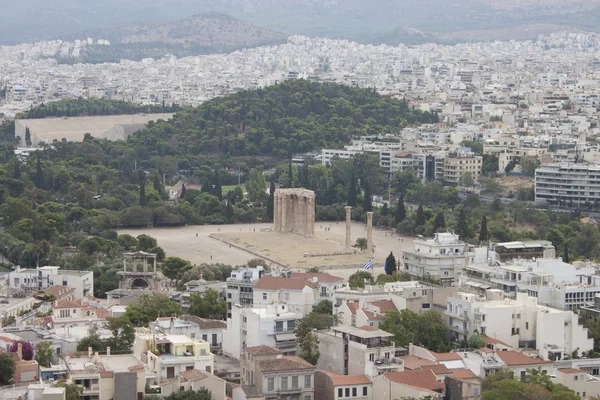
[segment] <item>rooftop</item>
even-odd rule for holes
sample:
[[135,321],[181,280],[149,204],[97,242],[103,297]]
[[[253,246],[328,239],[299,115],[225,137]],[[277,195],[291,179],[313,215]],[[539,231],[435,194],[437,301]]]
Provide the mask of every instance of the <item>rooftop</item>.
[[254,290],[286,290],[301,291],[307,286],[314,289],[318,286],[314,283],[301,278],[290,277],[292,278],[282,277],[275,277],[267,275],[259,279],[254,287]]
[[388,337],[393,337],[394,335],[385,331],[375,328],[367,330],[367,329],[360,328],[349,326],[340,325],[332,328],[332,330],[349,334],[355,336],[367,339],[371,338]]
[[495,354],[508,366],[532,365],[547,364],[552,364],[552,361],[545,361],[541,359],[537,358],[530,357],[518,352],[514,351],[502,351]]
[[384,374],[385,377],[391,381],[397,383],[441,393],[445,389],[445,385],[437,380],[437,378],[433,371],[429,370],[418,370],[416,371],[390,372]]
[[343,375],[333,371],[327,370],[321,370],[320,372],[324,373],[324,374],[328,375],[332,382],[333,386],[363,385],[370,384],[372,383],[370,379],[365,375]]
[[315,369],[315,366],[314,366],[303,359],[299,357],[295,356],[283,356],[282,358],[260,361],[260,370],[263,372],[290,371],[295,370],[304,370]]
[[245,349],[246,352],[253,355],[274,355],[283,354],[277,348],[270,346],[255,346],[253,347],[249,347]]

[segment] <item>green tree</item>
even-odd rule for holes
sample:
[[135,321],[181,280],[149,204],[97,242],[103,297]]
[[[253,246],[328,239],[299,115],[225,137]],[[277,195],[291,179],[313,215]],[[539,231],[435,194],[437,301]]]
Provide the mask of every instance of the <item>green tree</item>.
[[445,228],[446,224],[445,221],[444,212],[442,211],[440,211],[436,216],[434,223],[433,231],[436,232],[441,228]]
[[220,175],[218,170],[214,170],[214,177],[212,183],[211,182],[212,191],[211,193],[215,196],[221,201],[223,200],[222,187],[220,179]]
[[161,270],[166,277],[172,280],[177,279],[180,274],[181,274],[183,269],[191,265],[190,262],[179,257],[173,256],[168,256],[161,264]]
[[233,205],[231,201],[228,201],[225,210],[225,218],[227,223],[231,223],[233,221],[234,211]]
[[146,187],[146,175],[144,171],[140,170],[139,172],[138,170],[139,182],[139,205],[143,207],[147,206]]
[[227,303],[219,298],[219,294],[215,289],[209,288],[203,293],[193,293],[190,299],[190,304],[189,313],[203,318],[224,319],[227,313]]
[[102,340],[98,334],[94,333],[80,340],[77,345],[77,351],[87,351],[91,347],[94,352],[104,352],[106,349],[106,344],[104,340]]
[[563,234],[559,229],[555,228],[549,228],[546,235],[546,240],[550,241],[557,251],[558,249],[562,248],[565,242],[565,238]]
[[364,186],[363,205],[363,210],[364,212],[368,212],[372,211],[372,194],[370,188],[370,186],[367,182]]
[[459,214],[457,221],[456,228],[456,232],[462,240],[466,240],[469,236],[469,229],[466,214],[464,208],[461,208]]
[[160,182],[160,179],[158,175],[154,175],[153,180],[153,184],[154,190],[158,193],[161,198],[161,199],[166,200],[168,199],[168,196],[165,190],[165,189],[164,185]]
[[367,245],[368,243],[367,238],[358,238],[353,246],[353,247],[357,248],[361,251],[365,251],[367,249]]
[[480,226],[479,239],[481,243],[487,242],[489,238],[487,226],[487,216],[483,215]]
[[374,279],[371,273],[364,271],[358,271],[349,277],[349,286],[352,288],[364,288],[366,284],[370,285],[374,283]]
[[417,211],[416,218],[416,223],[415,221],[416,226],[421,226],[425,225],[425,217],[423,208],[422,204],[419,204]]
[[60,381],[54,386],[65,388],[65,400],[80,400],[83,395],[84,390],[82,386],[75,384],[70,384],[65,381]]
[[253,202],[259,203],[263,201],[266,195],[265,191],[266,187],[266,180],[264,175],[259,169],[255,168],[250,173],[248,179],[246,183],[246,188],[248,195],[249,200]]
[[[187,191],[185,184],[182,184],[180,195],[179,197],[182,199],[185,199]],[[207,185],[203,185],[203,189],[205,186]]]
[[312,311],[316,313],[321,314],[332,315],[333,311],[333,305],[331,301],[327,300],[321,300],[318,304],[313,306]]
[[476,349],[480,349],[484,347],[486,347],[487,343],[482,335],[474,334],[468,338],[468,342],[469,348]]
[[52,342],[48,341],[43,341],[36,344],[35,358],[39,365],[50,368],[52,359],[54,352],[55,351],[51,348]]
[[45,179],[44,172],[42,167],[40,155],[41,151],[37,151],[36,153],[37,157],[36,168],[36,172],[34,178],[34,183],[37,188],[41,189],[45,189]]
[[157,247],[157,240],[154,238],[150,236],[145,234],[142,234],[137,236],[138,246],[138,250],[142,251],[149,252],[151,248]]
[[563,260],[565,263],[569,263],[570,261],[569,250],[569,246],[568,242],[564,244]]
[[0,385],[7,385],[11,383],[16,369],[16,364],[14,359],[7,353],[0,353]]
[[320,356],[319,347],[319,342],[317,337],[312,331],[299,338],[298,343],[301,350],[300,357],[312,364],[316,365]]
[[131,322],[125,317],[122,316],[118,318],[107,318],[105,326],[111,333],[112,337],[107,340],[107,344],[111,347],[111,351],[117,353],[129,353],[135,339],[135,328]]
[[474,175],[470,172],[466,172],[462,174],[460,178],[460,185],[468,187],[472,187],[475,183],[473,176]]
[[390,252],[390,253],[386,259],[384,268],[385,272],[387,275],[391,275],[395,272],[397,271],[397,267],[396,260],[392,252]]
[[170,299],[167,295],[161,294],[142,294],[139,299],[139,304],[130,304],[126,309],[124,316],[135,326],[147,326],[152,321],[159,317],[169,317],[181,315],[181,308],[180,304]]
[[397,204],[396,208],[395,217],[395,221],[396,225],[403,221],[406,217],[406,211],[403,198],[404,197],[400,197]]
[[354,166],[352,168],[350,180],[348,184],[348,189],[347,196],[346,205],[354,207],[356,207],[357,203],[357,185]]

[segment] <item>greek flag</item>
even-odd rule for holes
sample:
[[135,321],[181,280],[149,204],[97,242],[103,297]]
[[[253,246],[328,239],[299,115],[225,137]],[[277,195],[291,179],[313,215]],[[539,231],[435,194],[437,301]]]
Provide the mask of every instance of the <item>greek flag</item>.
[[364,265],[364,269],[366,269],[364,270],[373,269],[374,264],[373,263],[373,258],[372,258]]

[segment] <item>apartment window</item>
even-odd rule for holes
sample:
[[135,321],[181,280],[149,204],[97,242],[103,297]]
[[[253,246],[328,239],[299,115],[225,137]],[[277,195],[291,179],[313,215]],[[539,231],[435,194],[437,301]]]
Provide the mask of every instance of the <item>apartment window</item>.
[[304,400],[311,400],[311,396],[309,395],[305,395],[304,398]]
[[304,384],[305,388],[311,388],[312,384],[311,375],[305,375],[305,382]]
[[202,340],[205,341],[207,341],[207,334],[203,334],[202,336]]
[[517,314],[517,319],[520,319],[520,313]]
[[528,330],[529,328],[529,324],[527,321],[525,324],[526,329]]
[[363,396],[367,396],[368,392],[368,390],[367,386],[363,386],[363,391],[362,389]]
[[575,375],[574,378],[575,381],[579,380],[578,379],[578,375]]
[[376,354],[372,353],[370,354],[369,355],[369,361],[373,362],[375,357],[375,355]]
[[288,302],[289,302],[290,298],[290,297],[289,293],[285,293],[285,301]]
[[355,387],[353,388],[352,389],[352,396],[355,397],[357,396],[357,388]]
[[287,390],[288,388],[288,378],[286,377],[282,377],[281,380],[281,384],[282,390]]
[[345,397],[350,397],[350,388],[346,388],[345,391]]
[[298,388],[299,380],[298,376],[292,376],[292,387],[293,389],[297,389]]
[[338,388],[338,398],[342,398],[343,396],[343,390],[342,388]]
[[273,391],[274,389],[274,378],[267,378],[267,387],[269,391]]
[[263,300],[267,300],[267,294],[265,293],[263,293]]
[[192,366],[186,366],[186,371],[188,371],[194,369],[194,367]]
[[206,366],[206,368],[205,368],[207,372],[211,373],[211,367],[210,366]]

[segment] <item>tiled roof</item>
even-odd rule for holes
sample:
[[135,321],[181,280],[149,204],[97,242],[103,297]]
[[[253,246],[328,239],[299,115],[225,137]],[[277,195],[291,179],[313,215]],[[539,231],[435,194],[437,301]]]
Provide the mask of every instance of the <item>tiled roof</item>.
[[486,343],[491,344],[501,344],[508,347],[512,348],[513,347],[499,340],[488,336],[484,336],[484,339]]
[[502,351],[495,354],[508,366],[530,365],[543,364],[552,364],[552,361],[545,361],[541,359],[537,358],[530,357],[518,352],[514,351]]
[[187,380],[193,382],[202,380],[208,378],[213,377],[217,379],[221,380],[221,378],[219,378],[207,372],[195,369],[190,370],[182,371],[180,373],[181,377],[182,377]]
[[359,307],[359,303],[351,302],[345,302],[346,305],[350,311],[352,315],[356,315],[356,313]]
[[372,312],[367,310],[362,309],[360,310],[364,313],[368,320],[382,320],[386,317],[380,314],[376,315],[376,314]]
[[434,356],[437,361],[447,361],[462,360],[461,356],[457,353],[456,352],[444,353],[436,353],[432,351],[429,352]]
[[375,301],[368,303],[374,306],[379,308],[382,313],[384,313],[388,311],[398,311],[397,307],[394,304],[392,300],[383,300],[379,301]]
[[372,384],[371,380],[365,375],[342,375],[336,372],[328,370],[321,370],[320,372],[324,373],[324,374],[328,375],[332,382],[333,386],[361,385]]
[[365,325],[362,326],[357,328],[364,331],[371,332],[377,331],[380,329],[377,329],[377,328]]
[[279,350],[274,347],[270,346],[256,346],[252,347],[249,347],[244,350],[247,352],[253,355],[267,355],[274,354],[272,355],[282,354]]
[[306,281],[306,280],[299,278],[275,277],[267,275],[259,279],[255,285],[253,290],[288,290],[301,291],[307,286],[314,289],[318,286],[315,283]]
[[55,309],[74,308],[78,308],[82,307],[82,305],[80,301],[60,300],[59,299],[53,307]]
[[437,378],[432,370],[419,370],[415,371],[391,372],[384,373],[385,377],[391,381],[398,383],[432,391],[441,392],[445,389],[445,385],[441,382],[437,381]]
[[451,377],[458,379],[470,379],[477,378],[477,375],[473,373],[474,372],[468,369],[455,369],[451,371],[452,373]]
[[428,359],[423,358],[415,355],[408,355],[406,356],[400,357],[404,362],[405,369],[411,370],[415,370],[420,369],[426,366],[438,365],[437,363]]
[[343,282],[344,279],[336,276],[331,275],[327,273],[296,273],[292,272],[292,278],[298,278],[306,280],[310,280],[314,278],[318,278],[318,282],[326,283],[330,283]]
[[451,371],[443,364],[436,364],[438,365],[433,365],[423,366],[422,369],[425,370],[429,370],[433,371],[436,375],[445,374],[449,374]]
[[137,364],[139,365],[135,365],[128,367],[128,371],[143,371],[145,369],[143,365],[141,364]]
[[560,368],[558,369],[561,373],[568,374],[574,374],[585,373],[583,370],[574,368]]
[[292,370],[303,370],[314,369],[315,367],[311,364],[299,357],[295,356],[286,356],[277,359],[269,360],[265,360],[260,362],[260,370],[263,372],[283,371]]

